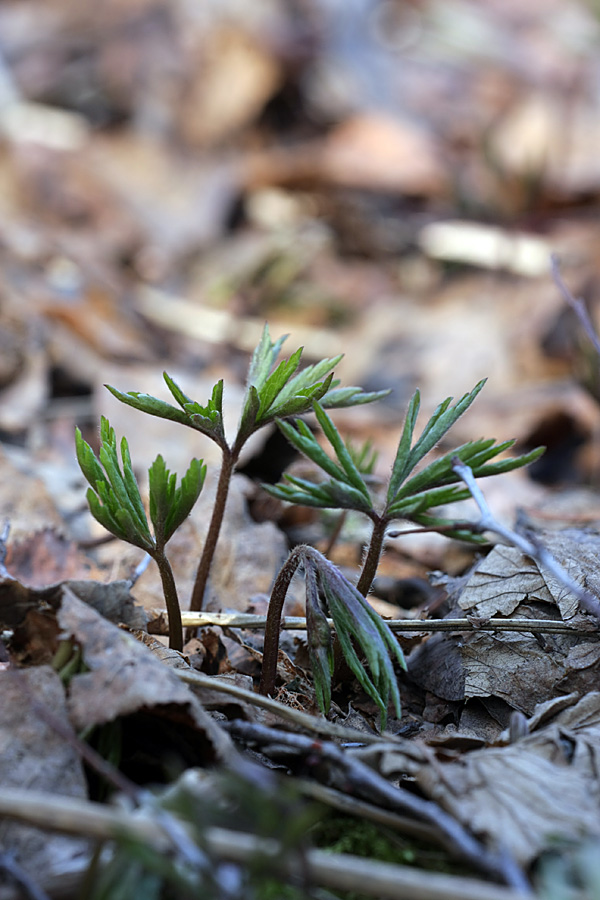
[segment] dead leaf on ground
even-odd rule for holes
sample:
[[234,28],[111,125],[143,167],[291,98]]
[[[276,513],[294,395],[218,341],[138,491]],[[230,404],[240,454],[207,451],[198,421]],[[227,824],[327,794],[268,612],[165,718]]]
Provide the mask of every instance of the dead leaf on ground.
[[[63,685],[57,674],[48,666],[40,666],[25,670],[9,669],[0,673],[0,787],[22,787],[70,797],[87,798],[87,786],[80,757],[76,751],[30,704],[33,700],[60,722],[61,728],[71,731],[71,725],[68,719]],[[68,869],[75,859],[90,855],[87,841],[62,836],[4,820],[0,824],[0,845],[4,854],[14,854],[16,860],[34,881],[45,878],[49,873],[57,875]]]
[[74,638],[81,647],[84,660],[89,671],[75,676],[70,683],[68,703],[69,716],[77,729],[105,723],[140,712],[149,713],[155,731],[158,735],[169,720],[174,720],[193,746],[200,763],[225,762],[231,754],[232,748],[228,737],[207,714],[191,690],[180,681],[170,668],[161,664],[150,651],[125,631],[117,628],[77,598],[73,592],[66,587],[57,617],[65,636]]
[[579,840],[583,837],[600,837],[600,785],[595,761],[600,749],[600,693],[591,692],[575,705],[558,714],[551,724],[507,747],[478,750],[450,763],[436,761],[435,765],[422,767],[417,774],[417,782],[427,795],[438,802],[478,835],[511,852],[520,863],[527,865],[544,851],[556,845],[557,840]]
[[[411,676],[418,684],[442,698],[454,701],[473,698],[501,698],[512,708],[531,714],[535,706],[556,696],[574,691],[582,692],[595,688],[600,668],[600,645],[595,621],[579,611],[577,599],[553,576],[516,548],[498,545],[477,566],[468,580],[458,601],[460,611],[483,620],[496,616],[508,618],[555,618],[590,630],[589,635],[532,634],[523,632],[450,634],[436,635],[411,654],[408,664]],[[597,563],[600,546],[600,535],[572,528],[566,531],[540,534],[540,540],[574,579],[600,597],[600,580]]]

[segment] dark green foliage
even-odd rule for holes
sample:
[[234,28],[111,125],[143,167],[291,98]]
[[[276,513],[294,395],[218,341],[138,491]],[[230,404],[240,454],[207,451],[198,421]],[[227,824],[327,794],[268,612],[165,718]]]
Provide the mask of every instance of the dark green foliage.
[[101,424],[101,446],[98,460],[88,443],[83,440],[80,430],[76,429],[76,448],[78,461],[84,475],[90,484],[87,497],[92,515],[113,535],[144,550],[152,555],[158,546],[163,547],[191,511],[201,491],[206,473],[206,467],[201,460],[193,459],[179,486],[175,474],[170,474],[160,454],[149,469],[150,501],[150,515],[154,529],[154,537],[151,532],[133,469],[127,441],[124,437],[121,442],[121,465],[118,457],[116,436],[107,419],[103,417]]
[[[280,499],[303,505],[324,508],[349,508],[390,521],[397,519],[408,519],[430,527],[447,529],[451,521],[428,514],[429,509],[467,498],[469,493],[452,467],[452,459],[456,456],[471,467],[476,478],[497,474],[526,465],[539,457],[544,448],[513,458],[490,461],[510,448],[514,441],[496,443],[494,439],[482,439],[464,444],[412,474],[417,466],[471,404],[483,386],[483,380],[452,407],[450,397],[439,405],[417,440],[413,441],[420,401],[417,391],[410,402],[388,486],[384,509],[377,513],[376,502],[361,472],[365,472],[364,460],[356,462],[320,402],[312,403],[315,415],[335,455],[335,460],[323,450],[317,438],[301,419],[294,423],[279,421],[278,425],[292,445],[311,460],[328,476],[327,480],[315,482],[291,476],[274,486],[264,485],[267,491]],[[463,529],[457,531],[464,540],[480,541],[481,537]]]
[[[450,397],[439,405],[416,440],[414,434],[421,401],[417,390],[410,401],[384,499],[380,501],[372,489],[372,474],[376,457],[369,443],[357,449],[345,443],[326,410],[372,402],[390,392],[365,393],[359,387],[340,387],[332,372],[342,357],[327,358],[301,369],[302,347],[281,362],[277,362],[285,337],[272,342],[267,324],[250,362],[238,431],[231,446],[226,439],[222,413],[223,381],[216,383],[205,406],[187,396],[166,372],[163,378],[177,406],[140,392],[123,392],[107,386],[115,398],[143,412],[186,425],[218,443],[224,457],[216,500],[191,599],[191,609],[200,610],[224,513],[230,480],[243,445],[255,431],[275,420],[291,444],[319,467],[324,477],[316,481],[290,476],[276,486],[264,486],[271,494],[286,501],[313,507],[358,510],[373,520],[373,533],[364,566],[356,588],[311,547],[301,556],[306,576],[308,645],[319,707],[327,712],[331,699],[333,647],[327,615],[333,619],[341,651],[360,684],[379,706],[383,724],[390,701],[400,715],[400,702],[393,661],[404,667],[402,652],[392,633],[365,600],[377,568],[388,524],[395,519],[406,519],[454,537],[476,542],[484,540],[475,529],[431,512],[437,508],[470,496],[452,465],[455,456],[471,468],[475,478],[516,469],[538,458],[543,449],[512,458],[499,458],[513,443],[484,439],[468,442],[422,467],[423,460],[473,402],[485,383],[481,381],[453,405]],[[90,487],[87,495],[91,513],[109,532],[151,554],[159,566],[169,612],[172,646],[182,646],[181,619],[174,580],[163,550],[166,543],[190,513],[204,484],[206,468],[201,460],[193,459],[179,484],[159,454],[149,470],[149,524],[133,470],[126,438],[121,439],[119,460],[115,432],[104,418],[101,425],[102,444],[98,460],[78,430],[76,434],[77,457]],[[274,687],[279,621],[275,616],[264,641],[272,643],[271,672],[261,686],[268,692]],[[332,451],[327,454],[301,416],[313,412]],[[290,580],[283,579],[281,603]]]

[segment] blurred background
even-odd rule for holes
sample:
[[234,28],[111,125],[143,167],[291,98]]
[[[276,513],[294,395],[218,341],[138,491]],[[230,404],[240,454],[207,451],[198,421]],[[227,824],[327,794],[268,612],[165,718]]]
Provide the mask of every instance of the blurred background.
[[118,433],[127,433],[140,469],[160,451],[178,470],[196,453],[214,462],[211,445],[198,447],[195,434],[120,407],[101,385],[165,395],[160,374],[165,367],[193,397],[204,403],[216,378],[226,377],[228,413],[234,426],[249,353],[268,319],[273,336],[289,332],[289,351],[303,344],[307,361],[345,351],[338,375],[367,389],[394,388],[388,402],[339,415],[347,433],[375,437],[383,469],[390,465],[407,401],[417,385],[429,412],[444,396],[464,393],[482,376],[490,378],[485,393],[460,426],[456,437],[517,437],[519,450],[544,442],[550,449],[531,477],[518,476],[494,498],[502,514],[523,506],[551,520],[600,521],[597,499],[598,366],[550,274],[550,253],[560,255],[563,277],[596,314],[600,268],[600,6],[591,0],[223,0],[110,0],[87,5],[75,0],[5,0],[0,5],[0,483],[0,514],[11,519],[14,535],[50,525],[75,527],[84,491],[74,460],[73,425],[94,442],[100,413],[109,415]]

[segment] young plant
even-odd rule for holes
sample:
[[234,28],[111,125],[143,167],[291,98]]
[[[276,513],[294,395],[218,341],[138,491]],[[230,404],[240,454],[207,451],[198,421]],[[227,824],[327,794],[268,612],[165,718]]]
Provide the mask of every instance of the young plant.
[[[419,406],[418,391],[411,399],[384,501],[378,504],[367,483],[376,458],[368,444],[358,451],[345,443],[325,410],[372,402],[390,392],[365,393],[358,387],[339,388],[332,375],[340,355],[300,369],[302,348],[277,364],[284,337],[273,343],[266,325],[250,364],[240,420],[235,437],[230,443],[224,429],[222,406],[223,382],[219,380],[205,406],[189,398],[166,372],[163,376],[177,406],[143,393],[125,392],[106,386],[117,399],[138,410],[186,425],[214,441],[221,448],[222,462],[214,507],[191,598],[191,610],[200,611],[225,509],[231,478],[245,442],[259,429],[275,421],[294,447],[318,465],[326,477],[319,483],[287,475],[286,481],[266,489],[279,498],[302,505],[360,511],[372,520],[373,528],[364,566],[356,587],[317,551],[305,545],[294,550],[275,581],[266,628],[261,692],[272,693],[275,685],[281,611],[289,583],[299,565],[305,571],[308,643],[318,703],[324,713],[330,706],[333,665],[332,637],[328,617],[332,617],[341,651],[360,684],[379,706],[383,725],[390,700],[400,715],[399,697],[392,659],[405,666],[401,649],[386,625],[364,600],[375,575],[389,522],[403,518],[465,540],[482,541],[474,529],[430,512],[435,507],[470,496],[452,465],[456,457],[470,466],[475,477],[505,472],[535,460],[543,449],[518,457],[489,462],[513,445],[512,441],[496,444],[493,439],[469,442],[417,470],[417,466],[471,404],[483,386],[483,380],[452,407],[450,397],[439,406],[417,440],[413,441]],[[87,494],[91,512],[110,532],[150,553],[159,567],[169,616],[170,645],[180,650],[183,640],[180,613],[174,578],[164,551],[166,543],[191,510],[202,488],[207,467],[194,459],[179,488],[159,455],[149,470],[151,532],[132,468],[126,439],[121,440],[121,472],[114,431],[103,418],[99,461],[78,430],[76,438],[79,463],[91,487]],[[329,457],[303,420],[287,421],[313,411],[334,453]]]
[[90,486],[87,492],[87,499],[92,515],[113,535],[147,552],[155,561],[159,570],[168,613],[170,646],[178,651],[183,649],[183,636],[181,614],[173,573],[165,552],[165,546],[174,533],[191,511],[202,489],[207,469],[202,460],[193,459],[178,487],[176,475],[169,472],[162,457],[158,455],[149,470],[149,511],[154,533],[151,531],[133,470],[127,440],[123,437],[120,445],[122,468],[119,462],[116,434],[104,416],[101,422],[101,446],[98,459],[90,446],[83,438],[79,429],[76,430],[76,448],[79,465]]
[[319,401],[313,401],[314,413],[333,451],[335,460],[323,450],[316,436],[300,418],[293,423],[279,420],[278,425],[291,444],[319,467],[326,479],[318,482],[287,475],[285,481],[273,486],[265,485],[266,491],[283,500],[304,506],[351,509],[364,513],[373,523],[372,534],[357,588],[366,597],[375,576],[388,526],[393,520],[404,519],[462,540],[483,542],[483,538],[466,526],[430,512],[436,507],[467,498],[470,494],[453,468],[453,458],[457,457],[470,466],[475,477],[494,475],[527,465],[541,455],[543,447],[524,455],[491,461],[514,445],[512,440],[497,444],[494,439],[481,439],[463,444],[416,471],[418,465],[470,406],[485,384],[483,379],[455,404],[448,398],[439,405],[427,423],[418,439],[414,442],[414,433],[420,406],[420,396],[417,390],[410,402],[383,504],[378,505],[357,462]]
[[328,358],[300,370],[302,347],[294,352],[291,357],[276,364],[285,336],[273,343],[266,324],[261,339],[253,354],[248,373],[241,416],[235,438],[229,443],[225,434],[222,409],[223,381],[218,381],[206,406],[191,400],[165,372],[165,381],[179,408],[144,393],[132,392],[125,393],[107,385],[108,390],[119,400],[134,408],[155,416],[179,422],[204,434],[219,446],[222,454],[222,463],[211,520],[196,575],[190,606],[194,612],[202,609],[205,591],[223,519],[232,475],[244,444],[256,431],[274,421],[312,411],[312,402],[320,402],[323,408],[340,408],[371,402],[385,396],[389,391],[366,393],[357,387],[339,388],[332,371],[342,357]]
[[[260,691],[271,694],[275,687],[280,618],[289,581],[300,563],[305,569],[308,645],[319,707],[325,712],[329,709],[333,668],[332,642],[326,615],[332,616],[342,653],[358,681],[379,706],[383,727],[390,697],[399,715],[399,700],[390,655],[404,667],[402,653],[393,635],[364,599],[372,584],[382,552],[386,530],[392,520],[405,519],[463,540],[482,542],[483,538],[466,525],[430,512],[435,507],[467,498],[470,493],[453,467],[457,458],[470,467],[475,478],[506,472],[530,463],[541,455],[543,447],[518,457],[491,461],[514,445],[514,440],[496,444],[495,439],[482,439],[466,443],[416,471],[418,465],[473,402],[485,383],[481,381],[452,407],[450,397],[439,405],[415,442],[414,434],[420,403],[418,390],[411,399],[384,500],[379,507],[364,477],[369,468],[367,449],[359,455],[345,444],[332,421],[318,401],[313,402],[314,412],[335,457],[328,455],[306,423],[299,419],[294,423],[278,420],[278,425],[292,445],[320,468],[326,478],[319,482],[287,475],[284,482],[274,486],[264,485],[267,491],[282,500],[311,507],[351,509],[364,513],[373,523],[371,538],[362,571],[355,588],[333,566],[312,548],[298,547],[290,555],[273,589],[265,633],[265,647]],[[370,677],[354,646],[362,652],[370,671]]]
[[[393,666],[394,657],[402,668],[406,668],[404,657],[397,640],[384,621],[336,567],[314,548],[300,544],[292,551],[277,578],[272,591],[266,623],[262,673],[259,689],[262,694],[272,694],[275,688],[280,622],[286,593],[292,578],[299,566],[304,569],[306,598],[306,616],[308,649],[318,705],[324,714],[329,710],[331,699],[331,683],[334,666],[333,641],[327,615],[332,618],[343,655],[351,670],[365,691],[374,701],[380,709],[381,728],[385,728],[388,706],[392,700],[398,719],[401,713],[399,692]],[[357,652],[356,646],[365,658],[368,670],[363,663]]]

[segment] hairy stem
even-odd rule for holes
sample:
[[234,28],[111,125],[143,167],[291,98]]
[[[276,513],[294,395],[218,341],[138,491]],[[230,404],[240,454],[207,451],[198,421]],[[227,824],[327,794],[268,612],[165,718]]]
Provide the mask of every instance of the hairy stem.
[[201,611],[203,607],[204,597],[213,558],[222,524],[232,475],[237,455],[233,450],[223,448],[223,458],[212,515],[203,550],[197,570],[190,605],[190,611]]
[[307,548],[301,545],[292,551],[281,569],[274,583],[271,595],[266,619],[264,641],[263,661],[259,692],[264,695],[272,695],[275,689],[280,632],[280,627],[284,602],[291,579],[302,560],[303,553]]
[[373,516],[373,529],[369,546],[360,577],[356,586],[358,591],[365,597],[370,589],[376,574],[383,548],[383,543],[388,520],[385,516]]
[[183,646],[183,632],[180,606],[174,577],[170,564],[162,549],[157,549],[153,556],[159,570],[167,609],[169,626],[169,648],[182,652]]

